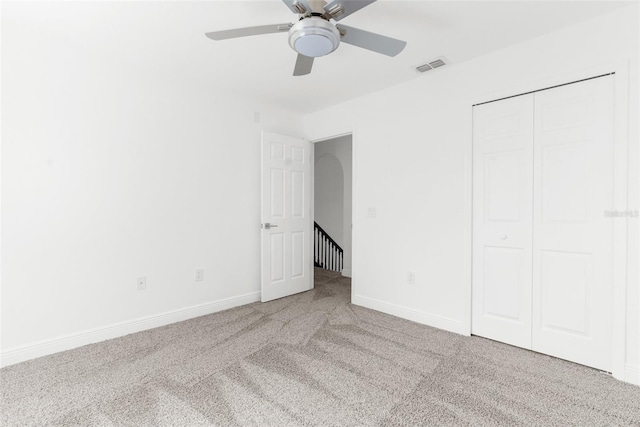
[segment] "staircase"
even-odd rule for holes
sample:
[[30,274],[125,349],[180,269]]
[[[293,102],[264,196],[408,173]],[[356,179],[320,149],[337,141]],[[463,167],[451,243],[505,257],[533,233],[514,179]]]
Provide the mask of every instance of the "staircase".
[[343,249],[314,221],[314,266],[337,272],[342,272],[343,264]]

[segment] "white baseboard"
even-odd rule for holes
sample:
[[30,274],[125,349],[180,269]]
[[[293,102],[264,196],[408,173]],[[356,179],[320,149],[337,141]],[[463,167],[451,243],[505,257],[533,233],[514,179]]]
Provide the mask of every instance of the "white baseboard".
[[623,381],[636,385],[640,385],[640,367],[627,364],[625,368]]
[[342,276],[351,278],[351,270],[349,269],[343,269],[342,272]]
[[464,326],[462,321],[452,319],[424,312],[398,305],[389,303],[360,295],[355,295],[351,298],[353,304],[368,308],[409,320],[426,325],[456,333],[466,336]]
[[102,341],[186,320],[232,308],[238,306],[260,301],[261,292],[255,292],[233,297],[144,317],[107,326],[46,340],[7,350],[0,353],[0,367],[12,365],[24,361]]

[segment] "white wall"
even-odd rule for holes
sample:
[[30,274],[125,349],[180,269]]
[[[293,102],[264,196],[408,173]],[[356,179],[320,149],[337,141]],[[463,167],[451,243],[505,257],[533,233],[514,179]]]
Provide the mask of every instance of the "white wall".
[[315,163],[314,196],[314,207],[315,221],[343,248],[343,275],[351,277],[351,236],[352,196],[352,147],[351,134],[340,137],[320,142],[314,144]]
[[331,237],[342,247],[344,239],[343,233],[344,223],[344,173],[340,161],[332,154],[326,153],[315,158],[314,167],[314,219],[326,232]]
[[[260,131],[267,130],[302,136],[302,117],[209,90],[186,75],[168,74],[150,64],[126,62],[103,51],[83,49],[66,40],[58,40],[47,34],[32,34],[6,19],[3,24],[2,64],[2,343],[3,364],[104,338],[259,299],[260,269]],[[136,290],[136,277],[147,276],[147,290]],[[204,268],[204,282],[194,283],[195,268]],[[260,113],[260,125],[254,121],[256,111]]]
[[[467,334],[470,311],[470,214],[471,103],[521,92],[523,87],[542,88],[552,81],[599,65],[630,59],[629,86],[631,97],[629,107],[629,194],[636,195],[638,190],[638,5],[633,6],[470,61],[429,72],[412,81],[309,115],[305,119],[305,135],[312,140],[354,131],[354,217],[353,302],[428,324]],[[638,314],[638,218],[631,218],[629,234],[628,317],[626,336],[626,379],[636,381],[640,357]],[[407,271],[416,271],[416,285],[407,285]],[[366,218],[368,207],[377,207],[377,218]],[[634,195],[628,207],[638,210],[638,200]]]

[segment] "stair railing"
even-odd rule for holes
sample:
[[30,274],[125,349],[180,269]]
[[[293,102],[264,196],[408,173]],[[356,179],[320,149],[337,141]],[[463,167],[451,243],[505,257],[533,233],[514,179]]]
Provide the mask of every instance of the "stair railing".
[[333,271],[341,272],[343,267],[343,249],[328,235],[324,229],[314,222],[314,266]]

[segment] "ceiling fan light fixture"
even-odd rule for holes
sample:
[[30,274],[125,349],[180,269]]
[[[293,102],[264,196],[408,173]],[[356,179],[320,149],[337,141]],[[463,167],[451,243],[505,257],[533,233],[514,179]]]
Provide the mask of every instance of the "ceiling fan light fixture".
[[340,34],[336,27],[328,21],[322,18],[314,16],[300,20],[289,29],[289,44],[295,51],[302,55],[309,57],[317,57],[324,56],[332,52],[339,46],[340,40]]

